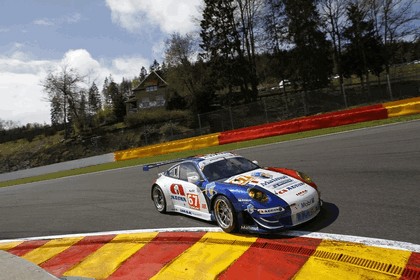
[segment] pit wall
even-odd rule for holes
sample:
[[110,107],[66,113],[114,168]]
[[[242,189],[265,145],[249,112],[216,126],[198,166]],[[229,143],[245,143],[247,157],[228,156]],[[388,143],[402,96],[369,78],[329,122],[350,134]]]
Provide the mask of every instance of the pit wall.
[[138,158],[142,158],[182,151],[193,150],[208,147],[249,140],[280,135],[295,133],[324,128],[328,128],[362,122],[378,120],[420,113],[420,97],[362,107],[301,118],[271,123],[217,133],[190,138],[158,144],[115,152],[114,155],[116,161]]

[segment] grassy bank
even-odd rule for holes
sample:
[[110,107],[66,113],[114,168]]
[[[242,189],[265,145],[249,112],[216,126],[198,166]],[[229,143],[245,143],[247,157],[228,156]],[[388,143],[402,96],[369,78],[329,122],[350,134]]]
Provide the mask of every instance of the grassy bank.
[[235,143],[219,146],[210,147],[197,150],[193,150],[185,152],[180,152],[152,157],[109,163],[72,170],[58,172],[32,177],[8,181],[4,182],[0,182],[0,187],[3,187],[28,183],[54,179],[71,176],[85,174],[113,169],[135,166],[160,161],[185,157],[197,154],[211,153],[215,152],[226,151],[267,144],[293,140],[340,132],[358,129],[383,125],[420,119],[420,114],[408,116],[399,117],[376,121],[367,122],[337,127],[304,132],[278,136]]

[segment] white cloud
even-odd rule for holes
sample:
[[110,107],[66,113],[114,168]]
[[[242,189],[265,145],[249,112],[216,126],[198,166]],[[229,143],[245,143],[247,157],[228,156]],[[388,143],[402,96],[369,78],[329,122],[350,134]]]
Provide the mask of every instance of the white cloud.
[[162,32],[169,33],[178,32],[184,34],[192,31],[197,28],[194,18],[200,18],[199,6],[202,4],[202,0],[185,0],[181,1],[177,0],[156,0],[152,1],[148,0],[106,0],[107,5],[111,11],[113,21],[120,25],[124,28],[131,32],[144,32],[144,28],[152,26],[158,26]]
[[105,77],[112,75],[116,82],[121,82],[122,78],[131,79],[138,75],[142,65],[150,65],[150,61],[141,57],[128,57],[116,58],[110,61],[100,60],[94,59],[86,49],[77,49],[66,52],[61,60],[35,60],[21,51],[15,51],[10,57],[0,56],[0,119],[7,120],[11,120],[22,124],[31,123],[50,123],[50,109],[49,104],[46,100],[46,95],[43,91],[42,82],[50,71],[54,71],[54,69],[60,69],[60,66],[65,65],[77,71],[80,75],[85,76],[88,84],[94,81],[101,90]]
[[55,24],[50,20],[45,18],[41,19],[34,20],[34,22],[32,22],[36,25],[47,26],[51,26]]
[[51,26],[65,24],[74,24],[79,22],[82,18],[81,14],[79,13],[73,13],[75,14],[61,16],[60,18],[50,18],[52,19],[47,18],[43,18],[37,19],[33,21],[33,24],[43,26]]

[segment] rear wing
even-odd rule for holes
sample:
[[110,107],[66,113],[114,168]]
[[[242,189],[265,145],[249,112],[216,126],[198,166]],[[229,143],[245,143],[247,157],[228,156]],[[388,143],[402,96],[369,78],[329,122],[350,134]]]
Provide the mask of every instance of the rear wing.
[[150,169],[159,167],[165,165],[181,162],[187,159],[185,158],[180,159],[171,160],[160,162],[149,164],[144,165],[143,167],[143,171],[149,171]]

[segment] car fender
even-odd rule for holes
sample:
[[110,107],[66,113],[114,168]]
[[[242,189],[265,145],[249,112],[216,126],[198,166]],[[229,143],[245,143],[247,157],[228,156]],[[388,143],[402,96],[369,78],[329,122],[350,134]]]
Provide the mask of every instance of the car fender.
[[215,198],[221,195],[222,195],[228,198],[234,208],[235,212],[239,212],[242,210],[241,205],[236,197],[230,190],[226,189],[222,189],[218,191],[217,194],[212,197],[210,201],[210,209],[213,210],[213,206]]
[[152,191],[154,186],[157,186],[161,188],[163,193],[165,197],[166,205],[166,211],[171,212],[175,210],[174,205],[169,192],[168,191],[164,186],[163,188],[163,184],[159,184],[158,180],[157,183],[156,181],[152,186],[151,191],[150,189],[151,198],[153,201],[153,196]]

